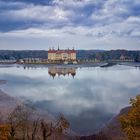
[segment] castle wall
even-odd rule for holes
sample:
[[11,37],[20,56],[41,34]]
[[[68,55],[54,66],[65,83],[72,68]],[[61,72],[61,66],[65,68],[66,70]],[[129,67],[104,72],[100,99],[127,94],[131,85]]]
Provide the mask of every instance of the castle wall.
[[49,50],[48,53],[48,60],[53,61],[55,61],[64,60],[62,61],[67,60],[76,60],[76,51],[72,50]]

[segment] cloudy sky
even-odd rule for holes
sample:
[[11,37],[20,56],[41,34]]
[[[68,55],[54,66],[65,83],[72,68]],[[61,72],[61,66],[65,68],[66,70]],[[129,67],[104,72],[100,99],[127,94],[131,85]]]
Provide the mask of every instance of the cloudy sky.
[[61,48],[71,48],[75,47],[77,49],[132,49],[140,50],[140,0],[0,0],[0,49],[33,49],[37,50],[42,49],[46,50],[52,47],[57,48],[58,44]]

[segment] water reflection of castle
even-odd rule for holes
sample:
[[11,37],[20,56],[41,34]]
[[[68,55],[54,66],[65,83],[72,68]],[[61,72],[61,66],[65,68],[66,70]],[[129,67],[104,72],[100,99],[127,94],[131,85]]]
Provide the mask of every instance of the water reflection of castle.
[[68,76],[71,75],[74,79],[74,77],[76,74],[76,68],[65,68],[53,67],[49,67],[48,70],[49,75],[53,77],[54,78],[57,74],[58,76],[63,75],[63,76],[68,75]]

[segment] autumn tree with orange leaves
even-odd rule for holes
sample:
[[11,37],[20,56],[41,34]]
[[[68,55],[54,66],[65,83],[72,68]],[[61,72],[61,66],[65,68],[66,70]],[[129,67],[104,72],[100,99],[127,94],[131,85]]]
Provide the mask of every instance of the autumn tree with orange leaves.
[[120,116],[121,127],[123,132],[125,132],[129,140],[140,140],[140,96],[139,94],[136,98],[132,99],[130,99],[130,104],[132,105],[128,113],[128,114]]

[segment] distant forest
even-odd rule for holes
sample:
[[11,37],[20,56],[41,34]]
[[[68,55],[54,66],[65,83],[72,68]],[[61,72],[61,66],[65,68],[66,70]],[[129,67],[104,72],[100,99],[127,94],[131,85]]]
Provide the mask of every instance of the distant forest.
[[[90,59],[88,60],[96,59],[101,61],[108,60],[119,60],[122,56],[126,58],[127,59],[132,59],[136,61],[140,61],[140,51],[136,51],[120,50],[112,50],[108,51],[102,50],[77,50],[77,59]],[[38,58],[47,59],[48,54],[47,51],[41,50],[23,50],[19,51],[13,50],[0,50],[0,59],[8,60],[8,59],[12,60],[13,59],[17,59],[15,60],[26,58]]]

